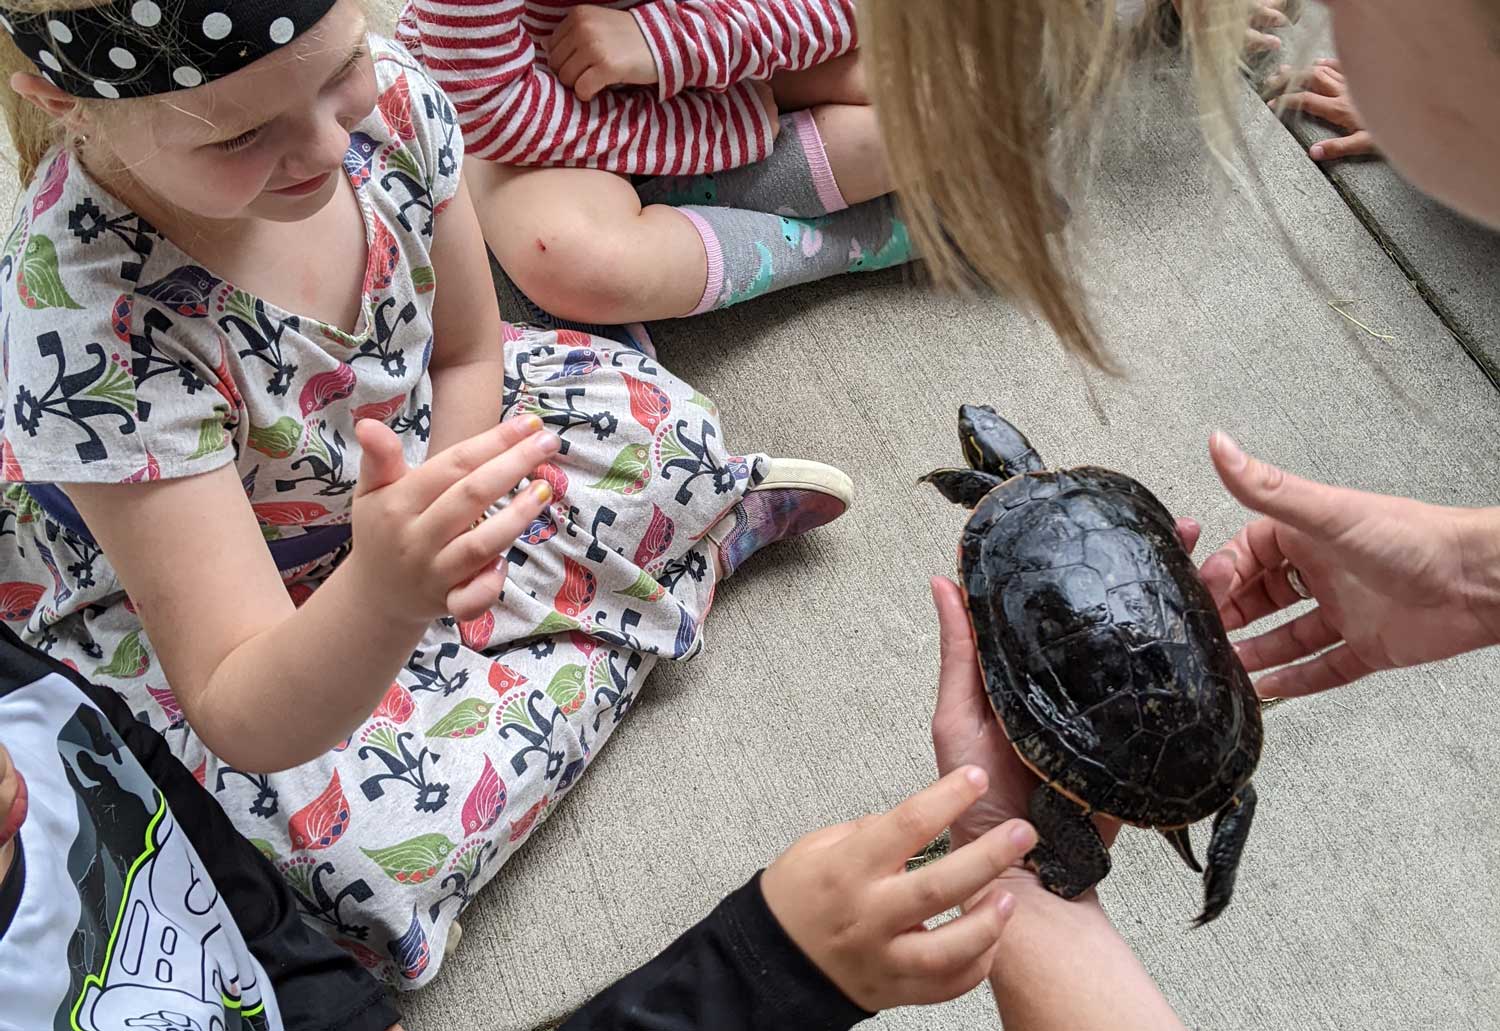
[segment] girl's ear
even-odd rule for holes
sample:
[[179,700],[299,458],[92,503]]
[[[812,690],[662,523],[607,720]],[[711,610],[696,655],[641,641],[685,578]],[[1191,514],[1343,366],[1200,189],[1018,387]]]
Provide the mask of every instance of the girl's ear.
[[65,92],[37,73],[19,72],[12,75],[10,85],[15,92],[55,120],[73,127],[80,112],[80,106],[77,98]]

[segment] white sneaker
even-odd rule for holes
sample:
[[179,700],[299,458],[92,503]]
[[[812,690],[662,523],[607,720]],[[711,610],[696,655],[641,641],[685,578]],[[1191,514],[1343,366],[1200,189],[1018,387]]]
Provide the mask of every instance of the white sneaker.
[[750,556],[770,544],[806,533],[839,518],[853,502],[854,484],[844,472],[829,465],[800,459],[772,458],[763,481],[751,490],[705,537],[716,547],[721,579],[731,576]]

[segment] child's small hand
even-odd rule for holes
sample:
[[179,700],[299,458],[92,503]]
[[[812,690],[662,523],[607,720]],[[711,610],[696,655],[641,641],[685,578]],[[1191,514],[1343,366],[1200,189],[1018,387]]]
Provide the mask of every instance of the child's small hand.
[[361,592],[376,605],[385,603],[392,618],[402,623],[424,623],[449,613],[462,620],[476,618],[495,602],[504,586],[506,571],[503,555],[540,512],[552,493],[546,481],[538,480],[495,515],[484,519],[487,508],[513,491],[520,481],[559,450],[560,442],[535,416],[512,420],[451,447],[413,469],[406,465],[399,438],[384,423],[362,420],[355,429],[364,453],[353,507],[353,549],[347,561],[362,579]]
[[626,11],[591,5],[578,5],[569,9],[548,43],[548,63],[560,81],[575,92],[581,101],[588,102],[605,89],[621,85],[650,85],[658,82],[659,74],[653,55],[635,18]]
[[1312,69],[1298,70],[1289,65],[1282,65],[1277,73],[1266,80],[1265,89],[1270,95],[1270,104],[1283,118],[1298,112],[1304,112],[1342,130],[1346,135],[1316,142],[1309,147],[1309,154],[1316,161],[1339,159],[1378,153],[1378,149],[1350,95],[1340,62],[1334,58],[1318,59]]
[[19,831],[27,816],[28,800],[25,782],[3,745],[0,745],[0,877],[4,874],[11,841]]
[[[995,948],[1016,901],[994,882],[1009,868],[1020,861],[1038,840],[1030,825],[1018,819],[1005,823],[943,859],[917,871],[906,873],[905,863],[984,795],[989,781],[983,770],[973,766],[959,769],[886,814],[822,830],[800,840],[766,870],[760,883],[770,910],[795,943],[850,1000],[868,1011],[945,1001],[965,994],[988,976]],[[924,929],[923,922],[963,904],[966,914],[934,930]]]

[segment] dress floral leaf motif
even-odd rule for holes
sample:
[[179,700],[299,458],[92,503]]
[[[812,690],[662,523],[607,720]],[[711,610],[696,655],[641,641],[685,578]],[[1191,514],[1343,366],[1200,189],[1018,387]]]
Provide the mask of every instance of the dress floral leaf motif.
[[[361,542],[328,529],[349,525],[361,452],[354,425],[372,417],[392,428],[411,467],[426,460],[434,413],[429,365],[440,348],[431,314],[442,285],[433,268],[433,242],[458,186],[463,147],[449,101],[397,46],[372,38],[380,103],[354,130],[342,167],[365,223],[369,262],[346,272],[364,291],[356,324],[339,328],[283,308],[197,260],[101,188],[82,164],[60,149],[47,156],[0,254],[0,477],[0,617],[21,637],[121,694],[129,707],[166,735],[174,752],[293,885],[305,918],[399,988],[419,988],[439,973],[453,921],[567,793],[620,724],[656,661],[696,654],[716,582],[706,533],[749,486],[748,470],[763,459],[730,455],[706,398],[637,351],[608,340],[519,326],[505,326],[503,419],[536,413],[565,438],[565,448],[535,472],[553,487],[554,501],[509,551],[505,592],[476,620],[436,619],[348,740],[314,761],[274,775],[242,772],[209,751],[187,723],[140,619],[106,556],[57,500],[68,484],[175,480],[230,468],[265,539],[266,561],[321,534],[335,541],[280,571],[293,604],[304,606]],[[159,561],[176,578],[218,577],[218,570],[189,568],[168,551]],[[234,584],[222,584],[223,604],[235,605]]]

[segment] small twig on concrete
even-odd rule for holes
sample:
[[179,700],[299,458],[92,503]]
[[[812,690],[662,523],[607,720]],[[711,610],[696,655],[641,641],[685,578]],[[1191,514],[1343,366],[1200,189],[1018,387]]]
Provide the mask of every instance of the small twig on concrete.
[[1357,303],[1353,300],[1329,301],[1329,306],[1348,321],[1375,339],[1387,342],[1395,342],[1397,337],[1377,332],[1345,311],[1344,307]]

